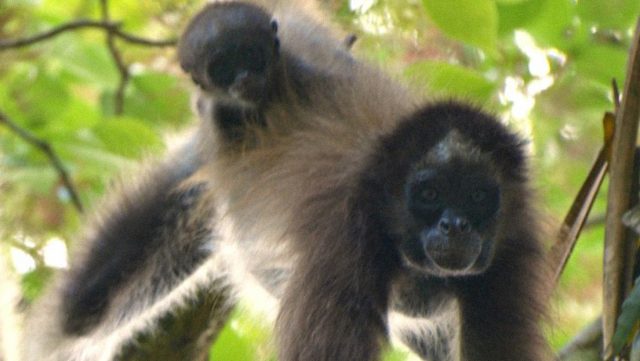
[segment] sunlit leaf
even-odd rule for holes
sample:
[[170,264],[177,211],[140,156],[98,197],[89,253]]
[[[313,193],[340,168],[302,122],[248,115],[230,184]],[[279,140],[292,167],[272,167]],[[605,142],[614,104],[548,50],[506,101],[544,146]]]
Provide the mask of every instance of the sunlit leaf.
[[576,41],[576,37],[582,35],[575,22],[576,16],[575,1],[571,0],[544,0],[538,11],[534,21],[523,24],[525,30],[533,35],[537,43],[543,46],[552,46],[559,49],[563,49]]
[[636,0],[579,0],[577,4],[578,13],[583,20],[591,25],[597,26],[603,28],[619,29],[625,31],[633,24],[640,14],[640,1]]
[[494,53],[497,42],[498,22],[498,14],[496,4],[494,0],[423,0],[424,5],[431,18],[443,32],[453,38],[468,44],[473,45],[490,53]]
[[608,86],[611,84],[612,79],[616,79],[622,85],[626,68],[627,56],[628,52],[625,48],[597,45],[593,45],[581,49],[576,56],[575,62],[577,70],[581,73],[580,75],[597,81]]
[[272,360],[271,351],[269,347],[265,350],[261,350],[261,345],[269,343],[271,333],[264,325],[260,317],[242,306],[237,308],[230,319],[226,324],[213,346],[210,355],[210,360],[227,360],[231,361],[260,360]]
[[476,101],[482,104],[486,103],[493,93],[496,86],[485,78],[475,70],[443,62],[429,61],[422,61],[411,65],[406,69],[405,74],[411,81],[417,84],[426,86],[430,91],[431,95],[436,95],[446,97],[459,97],[463,99]]
[[28,301],[33,301],[45,286],[47,282],[53,274],[53,270],[48,267],[40,267],[42,268],[37,268],[33,271],[25,274],[22,278],[22,285],[23,295]]
[[72,99],[67,107],[59,114],[50,118],[41,134],[50,137],[56,136],[58,134],[80,131],[84,129],[88,129],[94,126],[102,119],[96,108],[87,103]]
[[527,0],[523,1],[515,0],[497,0],[497,6],[499,17],[499,33],[511,36],[511,32],[516,29],[525,27],[540,17],[544,8],[546,0]]
[[[176,78],[166,74],[154,73],[144,73],[133,77],[130,89],[126,96],[125,103],[125,115],[150,122],[154,125],[163,125],[172,124],[177,125],[184,124],[193,119],[192,112],[189,105],[189,96],[187,90],[181,87]],[[112,105],[112,94],[108,94],[106,106]]]
[[59,181],[59,176],[50,164],[44,162],[40,165],[36,165],[17,167],[13,167],[10,169],[2,169],[2,179],[9,182],[16,182],[26,187],[36,194],[43,195],[49,194],[55,183]]
[[92,83],[97,86],[114,89],[118,82],[119,76],[117,71],[107,49],[104,44],[93,42],[88,42],[78,37],[75,37],[66,41],[60,43],[60,56],[62,57],[63,71],[67,72],[84,82]]
[[96,125],[93,130],[98,137],[100,138],[107,149],[115,154],[122,155],[126,157],[135,158],[140,156],[145,152],[162,149],[162,140],[154,130],[144,123],[134,119],[128,118],[118,118],[102,122]]

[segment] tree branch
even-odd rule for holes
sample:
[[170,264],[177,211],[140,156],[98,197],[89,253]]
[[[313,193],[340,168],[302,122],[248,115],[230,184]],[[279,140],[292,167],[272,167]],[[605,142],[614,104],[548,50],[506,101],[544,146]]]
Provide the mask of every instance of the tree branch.
[[[124,61],[120,52],[115,43],[115,35],[113,31],[109,29],[107,33],[107,40],[106,40],[108,48],[120,75],[119,83],[116,92],[114,102],[114,113],[117,115],[122,115],[124,108],[124,93],[128,84],[130,77],[128,66]],[[100,3],[103,22],[108,23],[110,22],[109,7],[108,0],[101,0]]]
[[628,276],[633,267],[632,260],[628,257],[635,254],[635,242],[628,242],[628,231],[622,222],[623,215],[632,206],[634,157],[636,153],[636,147],[638,124],[640,117],[640,17],[636,26],[634,40],[630,50],[625,85],[620,106],[616,114],[616,127],[613,138],[610,168],[610,179],[607,204],[607,213],[605,233],[604,267],[603,288],[604,295],[603,318],[603,338],[606,361],[614,357],[611,343],[622,302],[631,285]]
[[52,165],[59,175],[61,181],[70,194],[71,201],[80,214],[83,212],[83,206],[69,175],[62,162],[53,149],[50,144],[38,138],[25,129],[21,128],[18,124],[13,121],[4,113],[0,110],[0,124],[4,124],[7,128],[24,140],[42,151],[47,157]]
[[132,44],[146,46],[161,47],[174,46],[178,43],[176,39],[156,40],[142,38],[122,31],[119,23],[81,19],[63,24],[47,31],[31,36],[19,39],[0,40],[0,50],[13,49],[29,46],[52,38],[60,34],[65,32],[91,28],[96,29],[106,30],[112,33],[121,39]]

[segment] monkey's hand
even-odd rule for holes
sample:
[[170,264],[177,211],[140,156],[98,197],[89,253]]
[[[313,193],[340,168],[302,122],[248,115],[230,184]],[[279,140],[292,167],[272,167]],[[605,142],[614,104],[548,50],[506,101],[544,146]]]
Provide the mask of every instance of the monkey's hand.
[[184,33],[180,42],[179,51],[180,63],[184,70],[190,74],[194,82],[207,92],[211,93],[222,101],[244,106],[258,106],[263,104],[269,97],[279,58],[279,40],[277,36],[277,23],[260,7],[244,3],[226,2],[211,4],[194,19]]

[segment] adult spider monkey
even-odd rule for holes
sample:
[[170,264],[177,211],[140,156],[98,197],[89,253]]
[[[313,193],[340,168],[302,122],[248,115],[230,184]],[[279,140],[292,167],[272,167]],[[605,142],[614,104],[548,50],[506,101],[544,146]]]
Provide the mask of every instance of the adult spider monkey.
[[[206,6],[189,24],[179,45],[180,63],[199,87],[197,110],[202,121],[190,146],[157,167],[136,189],[123,189],[124,196],[108,209],[106,220],[91,227],[88,250],[49,299],[55,306],[41,307],[51,314],[54,341],[41,341],[39,354],[52,355],[52,359],[94,360],[109,352],[90,350],[86,342],[130,326],[146,309],[176,296],[170,291],[180,286],[182,298],[191,291],[189,274],[200,267],[240,264],[281,299],[276,327],[280,361],[377,360],[390,328],[424,359],[482,361],[510,360],[539,361],[551,359],[539,326],[545,307],[545,269],[535,212],[532,208],[523,142],[493,117],[477,108],[457,102],[424,103],[377,69],[352,58],[341,39],[315,18],[290,6],[225,1]],[[238,259],[208,263],[226,243],[238,251]],[[429,319],[445,321],[441,326],[431,326]]]

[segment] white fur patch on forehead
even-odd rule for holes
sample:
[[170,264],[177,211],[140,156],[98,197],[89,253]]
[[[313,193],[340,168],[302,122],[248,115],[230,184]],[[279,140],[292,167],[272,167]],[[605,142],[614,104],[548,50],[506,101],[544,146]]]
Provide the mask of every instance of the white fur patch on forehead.
[[457,158],[463,160],[476,162],[489,160],[489,156],[485,153],[484,153],[469,140],[461,135],[457,130],[452,130],[447,133],[448,134],[429,151],[424,159],[425,162],[430,163],[442,163],[447,162],[454,158]]

